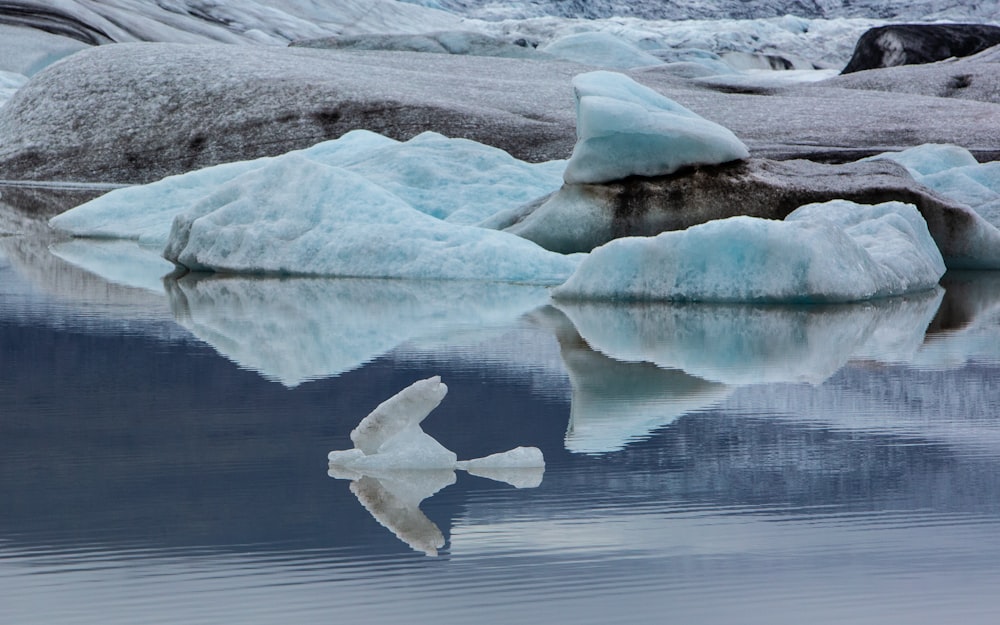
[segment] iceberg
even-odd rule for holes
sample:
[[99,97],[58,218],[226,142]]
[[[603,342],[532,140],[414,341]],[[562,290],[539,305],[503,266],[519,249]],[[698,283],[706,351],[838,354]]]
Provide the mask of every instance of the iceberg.
[[569,184],[604,183],[636,175],[646,177],[671,174],[685,167],[709,164],[717,164],[749,158],[749,150],[730,130],[705,119],[657,92],[636,82],[621,73],[598,71],[579,75],[573,81],[577,105],[577,142],[564,174],[564,181]]
[[945,271],[944,263],[922,217],[912,205],[893,202],[870,206],[839,200],[800,207],[783,221],[740,216],[708,222],[682,231],[665,232],[655,237],[630,237],[614,240],[594,250],[567,281],[553,291],[553,296],[562,299],[601,299],[625,301],[659,300],[669,301],[822,303],[856,301],[885,297],[933,288]]
[[535,164],[518,160],[502,150],[468,140],[447,138],[437,133],[425,132],[406,142],[400,142],[367,130],[353,130],[334,140],[319,143],[307,149],[290,152],[282,156],[226,163],[168,177],[152,183],[117,189],[54,217],[49,222],[56,229],[81,237],[138,239],[143,245],[165,245],[174,217],[190,208],[220,187],[247,173],[260,170],[282,159],[305,158],[320,164],[345,168],[394,194],[417,210],[451,222],[472,225],[502,210],[518,206],[559,188],[564,161],[551,161]]
[[574,270],[579,258],[551,252],[515,235],[471,226],[454,224],[426,215],[371,181],[344,168],[323,165],[302,156],[290,155],[230,180],[174,220],[163,256],[191,270],[259,274],[436,279],[474,279],[534,284],[559,284]]
[[485,470],[544,469],[544,457],[538,448],[519,448],[483,458],[459,462],[456,455],[422,430],[420,424],[447,394],[447,386],[441,382],[439,375],[414,383],[380,404],[351,431],[350,437],[355,446],[348,450],[332,451],[327,455],[330,465],[340,470],[363,472],[370,471],[465,469],[481,471]]
[[1000,161],[979,163],[971,152],[959,146],[948,144],[924,144],[903,151],[883,153],[869,158],[873,160],[892,160],[904,166],[915,180],[947,197],[970,207],[985,220],[996,227],[1000,227]]

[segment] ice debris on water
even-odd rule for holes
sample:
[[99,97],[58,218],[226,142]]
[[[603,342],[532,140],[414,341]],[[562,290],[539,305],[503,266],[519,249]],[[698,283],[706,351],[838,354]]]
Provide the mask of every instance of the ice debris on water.
[[435,556],[446,541],[439,528],[420,511],[419,503],[454,482],[456,469],[466,470],[471,474],[508,483],[518,488],[535,488],[541,483],[544,470],[544,459],[541,451],[533,447],[522,447],[472,460],[458,461],[456,455],[422,430],[420,424],[447,394],[447,387],[437,375],[414,383],[380,404],[350,432],[355,448],[347,450],[331,451],[328,456],[330,477],[352,480],[350,490],[377,521],[414,549]]
[[414,383],[380,404],[353,429],[350,436],[355,445],[353,449],[329,452],[328,458],[330,465],[356,472],[396,470],[448,470],[461,469],[473,472],[500,472],[504,470],[534,469],[540,474],[544,467],[544,459],[540,449],[520,447],[481,458],[459,462],[456,455],[423,431],[419,424],[440,404],[447,392],[447,387],[437,375]]

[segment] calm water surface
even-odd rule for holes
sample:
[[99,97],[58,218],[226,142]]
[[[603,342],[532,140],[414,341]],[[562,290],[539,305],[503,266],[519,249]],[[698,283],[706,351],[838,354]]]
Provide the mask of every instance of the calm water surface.
[[[127,246],[96,246],[8,236],[0,247],[0,622],[21,624],[108,623],[542,623],[997,623],[1000,611],[1000,276],[988,273],[947,276],[941,291],[877,304],[807,309],[689,306],[612,307],[550,304],[545,291],[513,287],[385,281],[261,280],[186,277],[161,281],[155,261],[137,259]],[[543,449],[547,464],[539,485],[521,488],[464,473],[406,474],[346,480],[328,476],[327,451],[351,447],[347,432],[374,406],[415,380],[440,374],[451,390],[424,428],[464,459],[529,444]],[[433,553],[436,530],[445,544]]]

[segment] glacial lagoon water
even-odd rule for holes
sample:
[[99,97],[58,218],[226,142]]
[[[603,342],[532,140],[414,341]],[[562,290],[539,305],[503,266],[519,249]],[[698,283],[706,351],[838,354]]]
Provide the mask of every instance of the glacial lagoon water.
[[[216,623],[761,623],[995,623],[1000,616],[1000,313],[1000,276],[992,273],[947,274],[940,291],[872,304],[818,308],[552,305],[544,290],[456,283],[203,278],[151,280],[102,255],[30,237],[6,237],[0,248],[0,622],[21,624]],[[351,447],[347,432],[375,405],[417,379],[441,374],[450,392],[423,428],[464,459],[524,445],[538,446],[547,460],[540,484],[521,488],[461,472],[338,479],[327,474],[326,452]],[[434,526],[445,543],[428,556],[413,536]],[[380,503],[404,502],[399,509],[378,515]],[[104,279],[81,267],[103,267]]]

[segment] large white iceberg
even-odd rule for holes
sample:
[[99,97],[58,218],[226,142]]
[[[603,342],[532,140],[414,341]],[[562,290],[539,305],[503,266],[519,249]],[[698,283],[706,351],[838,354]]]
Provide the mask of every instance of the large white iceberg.
[[645,176],[667,175],[687,166],[721,163],[748,158],[748,148],[728,129],[705,119],[657,92],[636,82],[622,74],[605,71],[597,71],[575,76],[573,83],[577,104],[577,141],[563,178],[568,184],[609,182],[634,175]]
[[[455,223],[475,224],[501,210],[513,208],[559,188],[564,161],[556,161],[534,164],[518,160],[502,150],[468,140],[447,138],[437,133],[425,132],[406,142],[400,142],[370,131],[354,130],[337,139],[277,157],[227,163],[169,177],[149,184],[117,189],[50,219],[50,224],[59,230],[83,237],[138,239],[142,244],[161,247],[166,243],[173,218],[240,176],[270,166],[283,159],[307,159],[320,164],[345,168],[390,192],[421,212]],[[277,192],[281,187],[281,180],[273,180],[272,185]]]
[[913,206],[893,201],[871,207],[840,200],[798,208],[782,222],[742,216],[709,222],[681,231],[666,232],[654,237],[631,237],[614,240],[594,250],[568,281],[554,290],[554,296],[569,299],[648,300],[738,302],[841,302],[886,297],[935,287],[946,267],[922,217]]
[[383,188],[346,169],[324,165],[301,156],[289,155],[228,181],[175,220],[163,256],[191,270],[259,274],[442,279],[474,279],[539,284],[559,284],[574,270],[578,259],[548,251],[515,235],[472,226],[453,224],[422,213]]

